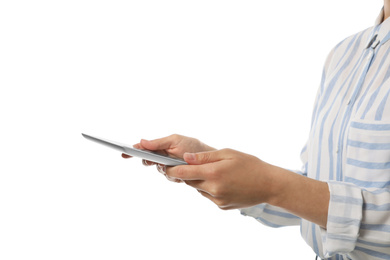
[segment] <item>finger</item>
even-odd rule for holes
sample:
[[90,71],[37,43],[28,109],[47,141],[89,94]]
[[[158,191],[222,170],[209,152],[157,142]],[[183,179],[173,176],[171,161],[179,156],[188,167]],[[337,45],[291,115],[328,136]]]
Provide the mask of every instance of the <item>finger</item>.
[[137,149],[146,149],[142,147],[140,143],[136,143],[138,144],[134,144],[133,147]]
[[157,170],[161,173],[165,175],[166,175],[166,171],[167,167],[165,165],[157,164],[156,163]]
[[156,164],[156,163],[143,159],[142,162],[143,165],[146,166],[151,166]]
[[167,175],[166,172],[167,166],[159,164],[156,164],[157,170],[165,176],[168,180],[172,182],[179,183],[184,182],[181,179],[175,178]]
[[122,153],[122,158],[129,159],[127,158],[131,158],[133,157],[124,153]]
[[209,168],[212,168],[208,165],[179,165],[181,166],[169,167],[166,170],[166,174],[171,177],[183,180],[205,180],[205,176],[207,176],[207,173],[210,171]]
[[213,198],[212,195],[202,190],[198,189],[197,190],[198,192],[204,196],[208,198]]
[[184,180],[183,183],[184,181],[187,185],[192,187],[198,190],[199,191],[207,192],[207,188],[205,187],[206,183],[205,181],[201,180]]
[[183,181],[182,180],[170,177],[165,174],[165,176],[169,181],[177,183],[182,183]]
[[198,165],[216,162],[219,161],[229,158],[228,153],[228,149],[222,149],[224,150],[211,151],[207,152],[193,153],[184,153],[183,158],[188,164],[193,165]]
[[153,140],[148,140],[142,139],[140,143],[141,146],[148,150],[154,150],[152,151],[159,150],[165,150],[169,149],[172,145],[174,141],[174,137],[173,136],[169,136],[167,137],[161,138]]
[[[150,166],[155,165],[155,163],[144,159],[143,158],[142,163],[144,166]],[[145,149],[139,142],[138,144],[134,144],[133,147],[137,149]]]

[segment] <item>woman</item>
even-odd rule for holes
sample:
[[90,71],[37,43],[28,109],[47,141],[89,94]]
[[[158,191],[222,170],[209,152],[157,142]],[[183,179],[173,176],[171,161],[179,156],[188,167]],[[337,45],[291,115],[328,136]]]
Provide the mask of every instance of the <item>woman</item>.
[[[217,150],[192,138],[176,135],[150,141],[143,140],[134,147],[143,149],[163,151],[170,155],[182,158],[189,164],[184,166],[168,167],[158,165],[159,170],[171,180],[188,184],[196,189],[222,209],[240,209],[242,214],[250,216],[269,226],[301,225],[302,236],[320,258],[327,259],[390,259],[390,75],[390,18],[390,0],[384,0],[384,6],[374,26],[347,38],[334,47],[326,61],[314,108],[310,135],[301,155],[303,163],[302,171],[294,172],[269,164],[251,155],[228,149]],[[152,165],[151,161],[144,164]]]

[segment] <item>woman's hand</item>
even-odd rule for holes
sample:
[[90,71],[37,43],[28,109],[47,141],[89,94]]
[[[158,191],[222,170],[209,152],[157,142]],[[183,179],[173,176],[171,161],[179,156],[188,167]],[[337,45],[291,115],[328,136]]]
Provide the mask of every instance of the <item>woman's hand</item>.
[[198,190],[204,196],[209,199],[222,209],[232,209],[249,207],[255,205],[265,202],[269,202],[273,195],[277,193],[275,182],[277,177],[272,173],[272,166],[253,156],[230,149],[224,149],[216,151],[196,153],[184,153],[184,159],[189,165],[169,167],[166,172],[167,176],[174,179],[179,179]]

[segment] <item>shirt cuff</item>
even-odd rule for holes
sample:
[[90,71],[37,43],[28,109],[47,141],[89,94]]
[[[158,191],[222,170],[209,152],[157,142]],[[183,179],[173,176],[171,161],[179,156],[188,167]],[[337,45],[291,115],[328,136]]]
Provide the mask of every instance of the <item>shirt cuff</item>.
[[360,226],[362,219],[363,201],[362,190],[355,185],[343,182],[332,181],[328,181],[330,196],[327,225],[327,229],[321,229],[322,240],[325,256],[325,257],[329,257],[335,254],[343,254],[348,253],[354,250],[359,234]]

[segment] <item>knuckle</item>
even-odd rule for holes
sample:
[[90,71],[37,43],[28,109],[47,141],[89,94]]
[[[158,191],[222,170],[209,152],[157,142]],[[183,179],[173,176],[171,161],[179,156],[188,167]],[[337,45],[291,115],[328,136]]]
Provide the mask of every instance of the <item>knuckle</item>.
[[201,153],[197,154],[198,158],[197,158],[199,161],[206,162],[210,161],[210,154],[208,153]]
[[223,210],[227,208],[227,205],[225,201],[220,199],[216,199],[218,200],[215,200],[215,204],[221,209]]
[[219,206],[220,209],[226,211],[232,209],[230,206],[226,205],[221,205],[223,206]]
[[217,188],[213,186],[214,187],[210,187],[208,191],[213,197],[217,198],[219,197],[218,194],[219,192]]
[[169,136],[171,139],[176,140],[181,139],[181,135],[177,134],[173,134]]
[[220,201],[222,201],[223,196],[224,198],[225,192],[223,188],[217,185],[213,185],[210,189],[210,194],[211,192],[212,196],[216,198]]

